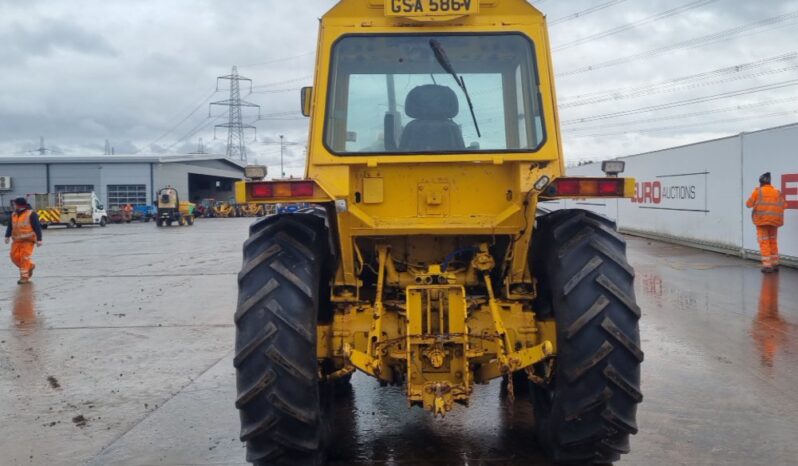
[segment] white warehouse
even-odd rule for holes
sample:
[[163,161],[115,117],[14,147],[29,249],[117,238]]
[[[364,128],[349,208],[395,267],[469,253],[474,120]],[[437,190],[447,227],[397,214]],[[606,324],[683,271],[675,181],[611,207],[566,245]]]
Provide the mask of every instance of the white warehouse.
[[128,203],[136,205],[151,204],[159,189],[168,186],[176,187],[183,200],[197,201],[206,198],[226,200],[234,195],[234,183],[244,177],[244,164],[218,155],[151,155],[49,156],[27,155],[0,157],[0,204],[6,207],[12,198],[41,193],[94,191],[107,207],[120,206]]

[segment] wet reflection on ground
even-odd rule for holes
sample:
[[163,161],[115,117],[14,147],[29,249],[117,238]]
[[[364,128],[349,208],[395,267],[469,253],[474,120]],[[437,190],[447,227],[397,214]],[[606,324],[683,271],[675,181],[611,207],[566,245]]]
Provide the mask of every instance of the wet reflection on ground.
[[353,380],[353,386],[335,402],[335,428],[331,464],[338,466],[349,465],[465,465],[513,465],[552,466],[535,442],[532,404],[521,393],[513,403],[505,396],[499,380],[484,386],[477,386],[469,408],[459,406],[444,419],[436,419],[419,408],[408,409],[404,395],[399,388],[380,388],[377,383],[362,375],[357,375]]
[[773,370],[778,353],[783,349],[787,341],[789,325],[779,314],[779,294],[780,274],[763,274],[757,314],[753,322],[751,334],[760,356],[762,366]]
[[13,326],[23,334],[31,334],[38,327],[38,321],[35,306],[35,285],[32,284],[18,287],[14,295],[12,312]]
[[[135,224],[117,228],[48,232],[52,248],[40,250],[37,257],[44,272],[31,287],[16,286],[16,270],[0,268],[0,417],[0,466],[89,464],[93,466],[190,465],[246,466],[240,441],[232,347],[234,330],[231,316],[240,261],[240,243],[245,240],[248,218],[199,222],[190,230],[155,231],[153,225]],[[798,464],[798,286],[798,271],[784,267],[778,276],[762,276],[755,262],[629,237],[629,254],[637,273],[636,294],[642,311],[641,338],[646,357],[642,378],[645,400],[638,411],[639,434],[631,440],[632,452],[615,464],[633,466]],[[436,419],[420,409],[409,409],[402,388],[384,387],[364,375],[353,378],[353,394],[337,399],[332,466],[457,466],[462,465],[551,466],[535,442],[532,407],[521,396],[513,403],[502,397],[500,381],[476,387],[469,408],[459,406],[444,419]],[[81,270],[92,270],[92,276],[75,276]],[[194,252],[207,251],[199,260]]]

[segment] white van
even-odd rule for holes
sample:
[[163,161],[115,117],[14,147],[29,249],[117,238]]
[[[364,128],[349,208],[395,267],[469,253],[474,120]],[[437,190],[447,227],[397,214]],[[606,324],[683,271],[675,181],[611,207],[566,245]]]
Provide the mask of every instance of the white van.
[[108,222],[108,216],[103,205],[93,191],[88,193],[63,193],[60,197],[61,218],[59,224],[65,225],[69,227],[73,227],[87,225],[98,225],[102,227],[106,226]]

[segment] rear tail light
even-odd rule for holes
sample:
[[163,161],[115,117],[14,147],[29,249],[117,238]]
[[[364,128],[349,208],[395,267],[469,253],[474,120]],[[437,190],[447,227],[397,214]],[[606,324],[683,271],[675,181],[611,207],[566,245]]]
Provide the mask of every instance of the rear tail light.
[[269,198],[273,197],[273,192],[272,185],[261,183],[251,185],[250,192],[251,197],[256,198]]
[[297,182],[291,184],[291,190],[292,196],[299,197],[313,197],[314,193],[314,182]]
[[292,191],[290,183],[277,183],[273,185],[274,192],[274,196],[283,198],[292,196]]
[[250,196],[254,199],[290,198],[295,197],[313,197],[315,189],[313,181],[302,181],[288,182],[280,181],[278,182],[262,182],[250,184],[249,192]]
[[621,178],[559,178],[552,183],[547,191],[546,195],[550,197],[622,197],[624,193],[625,179]]
[[566,196],[579,194],[579,181],[574,179],[569,180],[567,179],[560,179],[556,180],[552,188],[555,194]]
[[617,179],[603,180],[598,182],[598,194],[603,195],[618,196],[623,195],[624,187],[624,183],[622,179],[616,178]]

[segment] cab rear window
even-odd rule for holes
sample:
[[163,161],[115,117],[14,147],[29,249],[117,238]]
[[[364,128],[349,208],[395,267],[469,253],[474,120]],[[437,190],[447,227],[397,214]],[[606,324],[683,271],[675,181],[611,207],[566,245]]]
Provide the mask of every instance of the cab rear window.
[[341,155],[495,152],[534,152],[546,141],[532,41],[519,34],[483,35],[425,35],[347,36],[338,41],[333,49],[330,86],[325,125],[325,143],[331,152]]

